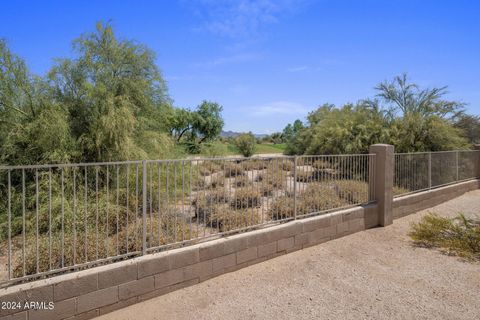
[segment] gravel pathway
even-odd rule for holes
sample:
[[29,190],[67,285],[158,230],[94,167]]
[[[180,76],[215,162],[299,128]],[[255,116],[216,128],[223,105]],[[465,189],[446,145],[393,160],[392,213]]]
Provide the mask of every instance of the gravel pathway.
[[456,257],[444,255],[435,250],[413,247],[407,235],[411,221],[418,221],[428,210],[449,217],[461,211],[467,215],[480,215],[480,190],[476,190],[438,206],[397,220],[389,227],[372,229],[273,259],[241,270],[214,278],[200,284],[158,297],[97,318],[99,320],[150,319],[480,319],[480,263],[465,262]]

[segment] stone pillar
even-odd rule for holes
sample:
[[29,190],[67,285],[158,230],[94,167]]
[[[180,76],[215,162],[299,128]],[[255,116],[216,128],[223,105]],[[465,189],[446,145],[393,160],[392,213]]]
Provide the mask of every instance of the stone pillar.
[[375,158],[374,183],[371,190],[374,192],[374,199],[378,202],[379,226],[386,226],[393,223],[393,189],[394,167],[394,148],[392,145],[384,144],[376,144],[370,146],[369,151],[370,154],[376,154]]

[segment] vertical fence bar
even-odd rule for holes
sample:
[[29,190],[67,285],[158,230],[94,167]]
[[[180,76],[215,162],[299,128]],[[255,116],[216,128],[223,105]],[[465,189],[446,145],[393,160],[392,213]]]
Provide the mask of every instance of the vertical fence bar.
[[26,214],[25,210],[26,206],[26,202],[25,204],[26,199],[25,176],[25,171],[26,170],[22,169],[22,231],[23,241],[22,239],[23,250],[22,248],[23,264],[23,274],[25,277],[26,273],[26,218],[25,216]]
[[106,168],[106,215],[105,234],[105,247],[106,257],[110,256],[109,255],[109,238],[108,240],[109,234],[109,230],[108,226],[109,220],[109,204],[110,200],[109,191],[109,165],[107,165]]
[[36,195],[35,199],[36,207],[36,215],[35,219],[36,233],[36,271],[38,274],[39,270],[39,191],[38,174],[38,170],[35,170],[35,175]]
[[8,279],[10,280],[12,277],[12,253],[11,232],[11,172],[12,171],[8,170],[8,220]]
[[432,187],[432,154],[430,151],[428,154],[428,175],[429,191]]
[[294,206],[294,218],[296,221],[297,217],[297,155],[295,155],[294,160],[294,179],[293,184],[294,182],[293,188]]
[[88,173],[87,166],[85,166],[84,171],[84,232],[85,240],[84,246],[85,262],[89,261],[88,260],[88,248],[87,250],[88,242],[88,232],[87,228],[88,226],[87,222],[88,216],[87,212],[88,206],[88,180],[87,182],[88,177]]
[[120,208],[119,203],[120,192],[119,179],[120,181],[119,170],[120,170],[119,165],[116,165],[116,211],[115,209],[116,215],[116,253],[118,256],[119,252],[119,212]]
[[147,163],[144,159],[142,162],[142,255],[146,255],[146,241],[147,223],[146,219],[147,211]]
[[73,265],[77,264],[76,263],[76,236],[77,238],[76,231],[76,212],[77,207],[76,190],[76,167],[72,169],[73,177],[73,251],[74,249],[73,256]]
[[456,151],[456,181],[459,181],[459,153],[460,152]]
[[65,248],[64,250],[65,245],[65,241],[64,216],[64,170],[65,169],[61,168],[61,226],[62,230],[61,245],[61,255],[62,255],[61,259],[61,263],[62,269],[64,266],[64,258]]

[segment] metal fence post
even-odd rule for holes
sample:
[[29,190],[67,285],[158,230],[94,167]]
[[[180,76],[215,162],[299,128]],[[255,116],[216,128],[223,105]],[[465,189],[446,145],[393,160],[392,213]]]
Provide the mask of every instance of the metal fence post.
[[294,159],[294,197],[294,218],[296,221],[297,217],[297,157],[295,154]]
[[146,222],[147,206],[147,164],[146,160],[143,160],[142,163],[142,255],[145,255],[147,247],[146,242],[147,220]]
[[459,154],[457,150],[456,152],[456,181],[460,180],[459,179]]
[[12,215],[11,210],[12,212],[11,205],[11,172],[12,171],[8,170],[8,279],[9,281],[12,277],[12,251],[11,230],[11,217]]
[[432,163],[431,159],[432,157],[432,153],[430,152],[427,154],[429,155],[428,160],[428,177],[429,189],[431,189],[432,185],[432,175],[431,177],[432,169]]

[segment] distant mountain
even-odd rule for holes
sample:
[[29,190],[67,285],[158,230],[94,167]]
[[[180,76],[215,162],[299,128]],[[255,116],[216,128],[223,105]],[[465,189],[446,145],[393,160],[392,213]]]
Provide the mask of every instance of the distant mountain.
[[[224,138],[228,138],[232,137],[234,138],[242,134],[242,132],[226,131],[221,131],[220,136]],[[262,138],[268,135],[266,134],[255,134],[253,135],[257,138]]]
[[221,137],[225,138],[236,137],[242,133],[230,131],[224,131],[222,130],[220,134]]

